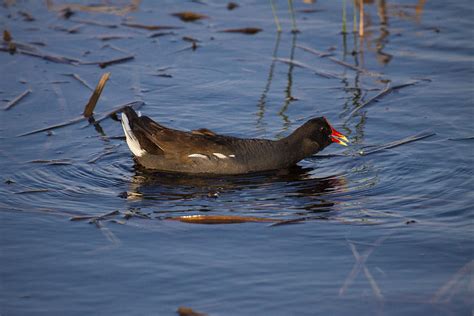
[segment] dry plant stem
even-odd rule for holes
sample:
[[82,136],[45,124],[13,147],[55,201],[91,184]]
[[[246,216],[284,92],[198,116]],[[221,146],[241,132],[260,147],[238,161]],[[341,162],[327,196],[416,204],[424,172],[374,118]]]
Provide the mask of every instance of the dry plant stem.
[[386,86],[381,92],[367,101],[362,104],[358,106],[349,114],[347,119],[346,122],[352,117],[361,109],[373,103],[374,102],[396,90],[410,86],[414,85],[420,82],[419,80],[417,81],[409,82],[407,83],[398,85],[391,87],[389,83]]
[[[58,124],[52,125],[25,133],[17,135],[17,137],[21,137],[30,135],[42,132],[59,128],[74,124],[87,119],[87,118],[82,115],[74,118],[68,121]],[[107,112],[98,114],[97,117],[99,118],[94,121],[98,123],[102,121],[111,115],[121,111],[127,106],[131,106],[137,109],[141,107],[145,102],[139,101],[134,101],[119,106]]]
[[9,110],[12,108],[25,97],[30,93],[33,91],[30,89],[28,89],[26,90],[11,101],[7,103],[5,107],[4,108],[5,111]]
[[86,105],[83,113],[84,117],[90,117],[93,113],[95,107],[101,94],[106,83],[110,76],[110,73],[107,73],[103,74],[96,87],[87,104]]
[[87,88],[92,91],[94,90],[87,82],[78,75],[74,73],[73,74],[69,74],[67,75],[71,76],[78,81]]
[[122,57],[121,57],[109,60],[101,61],[85,62],[81,62],[78,64],[85,65],[99,65],[99,67],[104,68],[110,65],[124,62],[132,60],[135,58],[134,55],[130,55]]
[[363,156],[371,154],[387,149],[393,148],[409,143],[423,139],[436,135],[437,134],[431,131],[424,131],[419,133],[412,136],[407,137],[397,141],[392,142],[370,149],[365,152],[364,152],[359,155]]
[[178,221],[187,223],[202,224],[232,224],[252,222],[277,222],[278,220],[267,218],[252,217],[242,216],[220,215],[187,215],[185,216],[169,217],[164,219],[169,220]]
[[107,219],[107,217],[114,216],[120,214],[120,212],[116,210],[100,215],[93,215],[75,216],[70,218],[70,221],[74,221],[89,220],[96,219],[100,220]]
[[359,36],[363,37],[364,35],[364,4],[363,0],[359,0]]
[[152,31],[164,30],[181,29],[181,27],[175,26],[155,25],[147,25],[135,23],[125,22],[123,22],[122,25],[125,26],[135,28],[144,29]]
[[277,28],[277,32],[281,33],[280,32],[282,31],[281,27],[276,11],[275,3],[273,2],[276,0],[270,0],[271,7],[275,23],[275,24]]

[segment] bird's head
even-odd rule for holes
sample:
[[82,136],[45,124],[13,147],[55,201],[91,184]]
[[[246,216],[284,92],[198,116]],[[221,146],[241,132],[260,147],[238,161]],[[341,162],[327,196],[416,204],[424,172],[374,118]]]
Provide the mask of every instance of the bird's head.
[[310,120],[304,124],[306,128],[306,133],[311,140],[318,143],[321,147],[321,149],[333,143],[337,143],[341,145],[346,146],[349,141],[344,135],[331,126],[325,117],[318,117]]

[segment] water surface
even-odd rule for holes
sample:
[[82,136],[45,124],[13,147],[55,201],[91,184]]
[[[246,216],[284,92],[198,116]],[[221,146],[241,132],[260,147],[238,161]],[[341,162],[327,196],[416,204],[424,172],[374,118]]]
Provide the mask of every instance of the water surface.
[[[22,1],[0,7],[0,27],[9,30],[15,41],[31,45],[44,52],[87,61],[100,61],[132,55],[132,61],[107,66],[61,64],[26,55],[0,52],[0,98],[4,105],[29,88],[33,91],[10,110],[0,112],[0,313],[5,315],[46,314],[79,314],[174,315],[179,305],[212,315],[301,314],[459,315],[472,313],[474,257],[473,196],[473,8],[469,0],[444,4],[433,1],[384,1],[366,5],[366,34],[362,40],[352,33],[341,34],[342,1],[320,1],[313,5],[295,2],[299,34],[293,34],[285,0],[276,6],[284,30],[278,37],[268,2],[242,1],[232,12],[220,1],[188,2],[142,1],[136,10],[121,15],[78,11],[67,20],[40,1]],[[308,119],[323,115],[353,142],[349,148],[334,146],[290,169],[254,175],[225,177],[195,177],[148,173],[135,165],[124,141],[120,123],[109,118],[94,126],[85,121],[50,131],[21,137],[17,135],[79,117],[92,92],[69,74],[77,74],[93,87],[106,70],[112,73],[95,111],[100,114],[129,101],[144,101],[141,112],[168,126],[188,130],[205,127],[219,133],[244,137],[282,138]],[[274,226],[267,222],[224,225],[196,225],[166,220],[169,216],[202,215],[254,216],[276,220],[305,219],[297,224]],[[366,156],[359,152],[421,132],[432,131],[434,136]],[[353,110],[387,87],[410,82],[417,83],[392,93],[352,115]],[[331,53],[332,57],[381,75],[361,73],[305,51],[303,47]],[[195,11],[209,18],[186,24],[170,14],[180,11]],[[149,25],[177,26],[175,30],[151,31],[121,25],[125,21]],[[119,210],[118,214],[93,223],[69,220],[75,216],[97,216]],[[228,28],[257,27],[264,30],[254,35],[219,32]],[[292,59],[309,67],[290,65],[273,58]],[[352,31],[352,6],[348,4],[348,29]],[[336,74],[337,78],[327,79],[314,71]],[[198,39],[196,51],[184,36]],[[101,35],[118,35],[117,39],[102,41]],[[35,21],[29,21],[21,11],[30,13]]]

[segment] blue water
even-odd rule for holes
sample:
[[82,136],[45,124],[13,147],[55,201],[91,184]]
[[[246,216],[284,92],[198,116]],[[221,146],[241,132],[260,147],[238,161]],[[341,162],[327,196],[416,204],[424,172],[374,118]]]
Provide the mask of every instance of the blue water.
[[[1,108],[28,88],[33,91],[8,111],[0,111],[0,315],[73,314],[174,315],[180,305],[211,315],[470,315],[473,311],[474,284],[473,103],[473,7],[470,2],[386,1],[366,5],[366,33],[363,39],[341,32],[342,1],[320,1],[312,5],[295,2],[299,34],[292,34],[286,0],[276,5],[284,31],[277,37],[269,3],[241,0],[237,9],[228,11],[224,2],[141,1],[136,11],[121,15],[78,11],[67,21],[41,1],[20,1],[0,6],[0,28],[9,30],[14,41],[31,45],[44,52],[89,61],[100,61],[132,54],[135,59],[102,69],[95,65],[65,65],[26,55],[0,52],[0,92]],[[188,130],[204,127],[223,134],[245,137],[281,138],[311,117],[324,116],[353,142],[346,148],[334,145],[290,170],[246,176],[204,178],[147,173],[136,166],[124,141],[120,123],[108,118],[96,128],[84,121],[58,129],[22,137],[18,135],[79,117],[92,92],[69,74],[77,74],[93,87],[104,72],[112,72],[95,111],[99,114],[130,101],[145,101],[141,112],[170,127]],[[254,216],[275,220],[301,219],[299,223],[276,226],[266,223],[202,225],[170,221],[169,216],[198,215]],[[399,140],[423,131],[434,132],[434,136],[368,155],[359,155],[373,146]],[[383,75],[377,77],[359,73],[303,50],[301,46],[332,53],[334,58]],[[351,116],[352,110],[380,92],[389,80],[392,86],[416,81],[415,85],[399,89]],[[160,37],[148,37],[155,32],[120,25],[126,19],[136,23],[182,27]],[[187,24],[169,14],[182,11],[196,11],[209,18]],[[96,223],[69,220],[76,216],[97,216],[114,211],[120,212]],[[264,30],[256,35],[219,32],[228,28],[258,27]],[[335,73],[340,79],[330,79],[315,75],[314,70]],[[289,65],[272,57],[292,59],[310,68]],[[352,4],[348,3],[348,29],[352,32]],[[199,39],[196,51],[182,36]],[[100,35],[117,35],[121,38],[102,42]],[[36,20],[27,22],[20,12],[29,12]],[[85,22],[91,21],[118,26],[114,29]],[[78,27],[72,34],[60,30]],[[300,10],[315,8],[317,12],[305,13]],[[111,3],[122,7],[123,0]]]

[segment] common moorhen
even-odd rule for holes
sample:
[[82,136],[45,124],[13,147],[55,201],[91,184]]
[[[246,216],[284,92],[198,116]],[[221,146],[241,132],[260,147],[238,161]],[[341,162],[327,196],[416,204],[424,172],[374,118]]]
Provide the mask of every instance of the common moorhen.
[[286,168],[294,165],[301,160],[318,152],[334,142],[346,146],[347,138],[332,127],[324,117],[310,119],[288,136],[279,140],[257,139],[248,139],[219,135],[207,129],[201,129],[188,132],[168,128],[157,123],[146,116],[140,116],[130,107],[126,107],[122,114],[122,124],[125,134],[127,143],[138,163],[148,169],[170,172],[176,172],[192,174],[240,174]]

